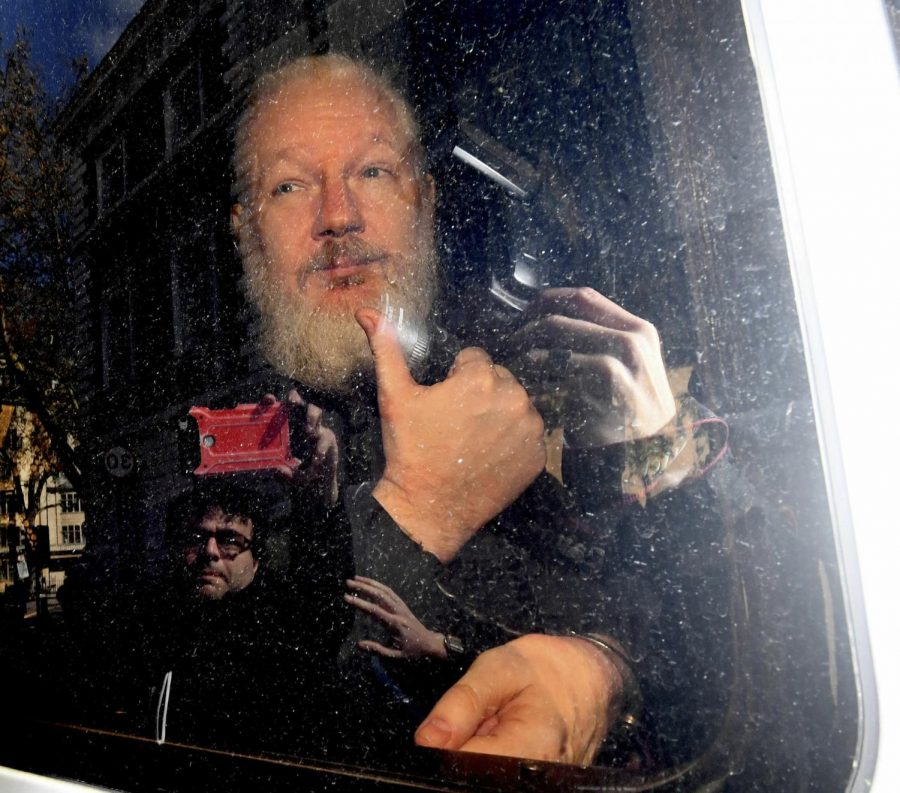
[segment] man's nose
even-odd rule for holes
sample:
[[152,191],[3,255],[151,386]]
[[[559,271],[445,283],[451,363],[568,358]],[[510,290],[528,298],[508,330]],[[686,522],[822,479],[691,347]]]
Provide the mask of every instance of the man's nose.
[[322,185],[319,210],[313,230],[314,237],[318,239],[325,238],[338,238],[350,233],[359,233],[364,230],[364,223],[355,196],[344,178],[325,179]]
[[211,559],[218,559],[220,555],[216,539],[214,534],[209,534],[204,547],[204,554]]

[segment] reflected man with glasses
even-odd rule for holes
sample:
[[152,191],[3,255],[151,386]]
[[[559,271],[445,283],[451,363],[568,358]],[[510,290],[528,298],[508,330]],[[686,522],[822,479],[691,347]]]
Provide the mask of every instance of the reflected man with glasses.
[[248,747],[256,741],[271,746],[277,736],[271,735],[281,696],[296,673],[296,660],[290,658],[289,641],[273,611],[270,587],[260,563],[273,510],[271,494],[255,480],[245,477],[222,477],[196,481],[192,487],[172,500],[167,511],[166,532],[171,572],[165,591],[154,596],[149,622],[142,631],[147,669],[144,679],[151,689],[149,729],[158,742],[180,742],[227,747]]
[[210,504],[206,513],[196,524],[184,526],[175,538],[184,563],[183,573],[199,598],[210,600],[220,600],[249,586],[254,580],[259,564],[253,550],[253,519],[245,515],[227,513],[219,504]]

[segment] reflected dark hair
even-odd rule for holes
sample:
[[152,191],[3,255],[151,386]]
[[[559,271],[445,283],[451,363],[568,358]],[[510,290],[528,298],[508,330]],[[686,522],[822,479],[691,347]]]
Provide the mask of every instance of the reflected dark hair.
[[196,525],[214,508],[219,508],[226,514],[246,519],[252,522],[253,535],[251,549],[253,555],[256,559],[264,546],[263,541],[268,532],[270,507],[268,494],[245,483],[228,477],[211,477],[197,480],[190,488],[173,499],[167,506],[165,536],[167,545],[172,548],[179,532]]

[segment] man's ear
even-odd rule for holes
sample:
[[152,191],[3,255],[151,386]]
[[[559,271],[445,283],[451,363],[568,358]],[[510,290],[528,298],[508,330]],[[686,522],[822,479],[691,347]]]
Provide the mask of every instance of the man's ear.
[[236,240],[239,240],[240,235],[244,221],[244,209],[240,203],[236,203],[231,206],[230,219],[231,231]]
[[434,223],[436,190],[434,177],[429,173],[421,177],[420,186],[419,208],[428,223]]

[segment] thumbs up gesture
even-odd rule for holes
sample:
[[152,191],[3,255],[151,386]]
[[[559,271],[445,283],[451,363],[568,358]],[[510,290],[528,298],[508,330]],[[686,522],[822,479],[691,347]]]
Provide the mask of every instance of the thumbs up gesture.
[[464,348],[457,356],[445,380],[432,386],[420,386],[411,376],[394,329],[377,311],[362,308],[355,317],[367,336],[374,357],[386,468],[372,494],[406,534],[445,564],[454,558],[462,546],[484,525],[518,497],[543,469],[545,462],[543,422],[524,389],[506,368],[493,364],[488,354],[478,348]]

